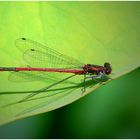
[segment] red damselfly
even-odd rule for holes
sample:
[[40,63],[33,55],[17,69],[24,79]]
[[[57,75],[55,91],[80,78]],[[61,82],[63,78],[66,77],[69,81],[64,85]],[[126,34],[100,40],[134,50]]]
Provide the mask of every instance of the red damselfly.
[[[92,64],[84,64],[75,59],[68,56],[62,54],[56,51],[37,42],[29,39],[24,38],[20,38],[16,40],[16,45],[23,54],[23,56],[24,60],[30,65],[27,67],[0,67],[0,71],[12,71],[15,73],[12,73],[9,77],[10,80],[16,81],[16,76],[17,74],[24,79],[26,76],[26,80],[32,79],[36,79],[40,76],[46,76],[46,71],[49,78],[49,73],[66,73],[73,74],[67,77],[48,86],[46,89],[48,89],[73,77],[73,76],[80,75],[84,75],[84,88],[83,93],[85,90],[85,81],[88,77],[96,81],[103,78],[107,75],[111,74],[112,69],[111,68],[110,64],[106,61],[103,66]],[[34,96],[40,92],[36,92],[25,97],[22,101],[24,101]],[[31,76],[31,72],[37,72],[37,74],[33,73]],[[30,71],[30,75],[26,73]]]

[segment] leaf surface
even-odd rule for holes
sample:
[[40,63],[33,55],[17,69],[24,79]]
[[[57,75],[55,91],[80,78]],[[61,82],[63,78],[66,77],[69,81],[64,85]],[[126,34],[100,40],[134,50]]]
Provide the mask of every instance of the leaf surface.
[[[1,30],[0,35],[1,36],[0,43],[0,55],[1,57],[0,66],[24,66],[28,64],[23,59],[23,55],[15,46],[15,40],[18,38],[24,37],[32,39],[64,54],[77,59],[84,63],[102,65],[106,62],[110,63],[113,70],[110,76],[113,80],[135,69],[140,66],[140,48],[139,44],[140,36],[139,37],[140,29],[139,27],[140,23],[139,12],[140,14],[140,5],[136,2],[0,2],[0,19],[1,17],[0,26]],[[70,79],[70,82],[63,82],[48,90],[46,87],[54,82],[46,78],[38,81],[32,82],[16,83],[8,81],[9,72],[1,72],[0,75],[0,123],[1,125],[18,119],[37,114],[50,111],[68,104],[90,93],[101,86],[102,84],[90,80],[86,82],[86,91],[83,95],[81,91],[83,84],[81,80],[84,77],[78,75]],[[25,101],[19,103],[19,101],[34,93],[38,93],[38,90],[40,90],[39,94]],[[71,75],[67,74],[59,74],[59,77],[55,72],[54,77],[62,79]],[[106,83],[112,80],[107,80]]]

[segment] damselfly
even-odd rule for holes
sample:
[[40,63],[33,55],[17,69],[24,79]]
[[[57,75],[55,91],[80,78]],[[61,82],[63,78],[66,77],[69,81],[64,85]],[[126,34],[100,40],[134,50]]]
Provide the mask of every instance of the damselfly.
[[[83,93],[85,90],[85,82],[88,77],[88,79],[90,78],[96,81],[103,78],[107,75],[111,74],[112,69],[109,62],[105,62],[103,66],[92,64],[84,64],[73,58],[62,54],[56,51],[37,42],[33,41],[29,39],[23,38],[21,38],[16,40],[16,45],[23,53],[24,60],[29,64],[31,65],[27,67],[0,67],[0,71],[11,71],[15,72],[15,74],[12,74],[9,78],[13,80],[16,80],[14,76],[17,72],[21,74],[21,76],[27,74],[23,72],[27,72],[30,71],[30,73],[34,71],[38,72],[38,74],[36,75],[34,75],[34,78],[38,76],[39,75],[43,75],[45,71],[46,72],[49,77],[49,73],[66,73],[73,74],[65,78],[50,85],[49,85],[47,89],[51,88],[56,85],[77,75],[84,75],[84,88]],[[38,91],[36,94],[31,94],[21,101],[26,100],[34,96],[39,93]],[[31,76],[30,75],[26,75],[26,79],[30,79]],[[33,78],[33,74],[32,77]]]

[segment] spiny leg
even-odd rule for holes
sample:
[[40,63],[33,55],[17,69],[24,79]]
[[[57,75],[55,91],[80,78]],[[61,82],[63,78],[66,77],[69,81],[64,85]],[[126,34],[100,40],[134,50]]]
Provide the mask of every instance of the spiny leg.
[[98,75],[94,75],[86,77],[86,79],[90,78],[95,81],[101,83],[103,83],[101,81],[96,78],[103,79],[105,75],[105,74],[100,72]]
[[83,85],[84,83],[82,90],[81,88],[82,92],[82,96],[83,94],[86,90],[86,82],[85,84],[86,80],[86,74],[84,74]]

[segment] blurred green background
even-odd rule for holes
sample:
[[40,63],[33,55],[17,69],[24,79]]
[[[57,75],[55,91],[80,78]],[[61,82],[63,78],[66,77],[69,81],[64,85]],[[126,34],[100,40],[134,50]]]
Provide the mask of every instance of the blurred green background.
[[[139,36],[140,30],[139,26],[140,6],[140,2],[57,2],[49,2],[0,2],[0,15],[1,19],[0,24],[0,50],[1,60],[0,65],[5,66],[18,66],[23,63],[21,56],[15,47],[14,40],[20,37],[28,37],[42,42],[46,41],[48,45],[60,51],[61,50],[67,54],[69,53],[73,56],[77,57],[78,60],[86,61],[90,58],[94,58],[89,62],[98,62],[101,64],[106,60],[111,60],[113,58],[112,62],[118,70],[123,67],[124,64],[133,62],[139,63],[139,58],[140,52],[135,50],[139,45]],[[89,95],[69,105],[53,111],[39,115],[34,116],[13,122],[0,127],[0,138],[140,138],[140,93],[140,89],[139,85],[140,81],[140,69],[138,69],[101,87]],[[23,88],[30,88],[34,86],[33,84],[24,86],[24,83],[18,86],[7,81],[8,73],[1,74],[0,87],[0,91],[11,90]],[[105,45],[109,50],[111,46],[115,46],[115,48],[109,56],[106,52],[104,53],[107,49],[103,47]],[[90,48],[85,51],[89,56],[84,55],[83,53],[86,48]],[[70,46],[81,46],[77,47],[70,49]],[[83,55],[76,54],[80,50]],[[77,14],[81,9],[81,16]],[[92,21],[95,26],[85,26],[88,25],[92,25]],[[89,11],[93,12],[93,17],[91,12],[88,16]],[[96,51],[90,51],[95,49],[94,44],[96,47]],[[119,58],[118,56],[118,54],[122,53]],[[87,17],[93,18],[91,20],[87,18]],[[1,98],[1,103],[3,100],[5,98]],[[41,84],[36,86],[37,89]],[[14,98],[17,96],[10,95]],[[54,20],[48,20],[46,19],[56,19]],[[123,50],[126,52],[121,52]]]

